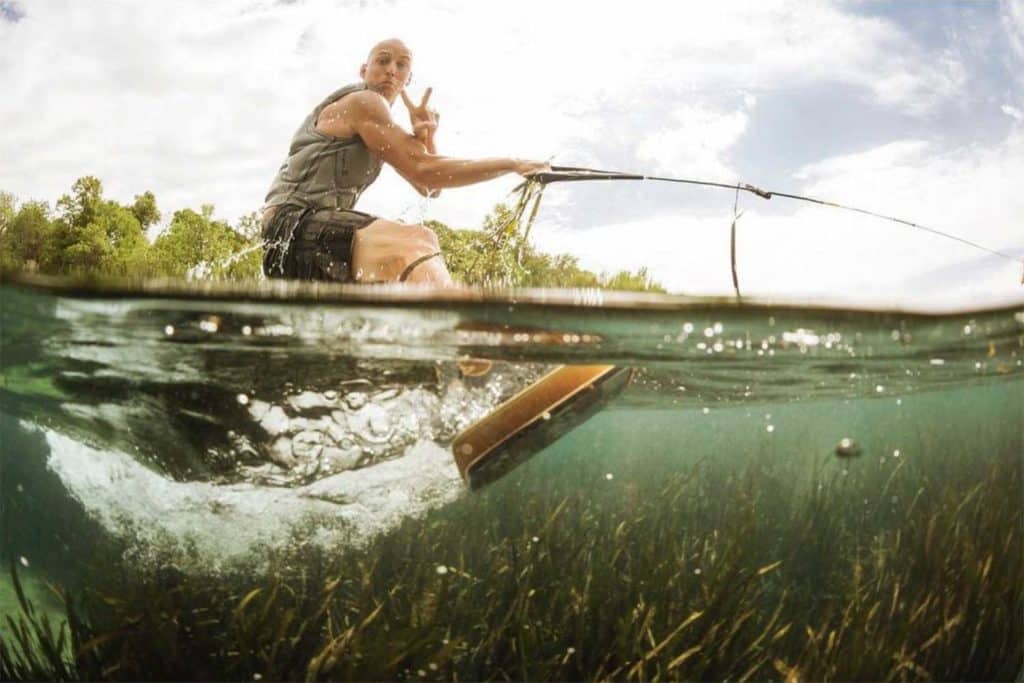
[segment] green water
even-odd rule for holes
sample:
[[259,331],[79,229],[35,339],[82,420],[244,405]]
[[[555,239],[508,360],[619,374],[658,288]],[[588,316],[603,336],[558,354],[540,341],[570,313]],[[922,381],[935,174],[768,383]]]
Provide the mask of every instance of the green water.
[[[12,617],[1,633],[9,676],[90,678],[617,679],[686,678],[1013,679],[1024,662],[1024,304],[992,310],[928,314],[829,307],[549,292],[424,294],[406,291],[279,286],[242,290],[213,286],[84,287],[39,281],[3,285],[0,432],[2,439],[3,560],[17,570],[35,618],[61,623],[66,609],[46,584],[67,592],[76,615],[55,658],[41,645],[18,649],[17,622],[24,619],[9,571],[0,582],[0,607]],[[606,409],[496,483],[476,493],[465,490],[448,450],[453,436],[556,363],[606,362],[638,369],[635,381]],[[456,360],[489,358],[495,365],[484,377],[461,377]]]

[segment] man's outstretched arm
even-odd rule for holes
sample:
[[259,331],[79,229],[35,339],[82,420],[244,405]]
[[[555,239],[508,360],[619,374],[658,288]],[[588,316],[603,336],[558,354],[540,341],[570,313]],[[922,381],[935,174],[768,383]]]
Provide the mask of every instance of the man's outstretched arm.
[[425,145],[392,121],[386,101],[378,94],[371,91],[362,91],[348,96],[347,122],[371,150],[378,154],[412,185],[432,190],[469,185],[493,179],[512,172],[525,175],[548,168],[546,163],[509,158],[461,159],[446,157],[429,153]]

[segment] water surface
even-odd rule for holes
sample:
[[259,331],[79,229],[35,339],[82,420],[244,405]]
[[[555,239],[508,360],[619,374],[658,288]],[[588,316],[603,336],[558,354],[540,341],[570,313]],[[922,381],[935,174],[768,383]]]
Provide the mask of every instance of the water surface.
[[[37,280],[4,283],[2,291],[3,556],[18,569],[30,594],[57,620],[64,608],[44,587],[47,579],[93,607],[92,632],[117,633],[118,621],[176,596],[159,614],[177,614],[175,642],[158,641],[167,624],[154,617],[149,639],[117,635],[76,671],[118,677],[159,670],[172,677],[326,676],[361,678],[645,678],[660,677],[1007,678],[1021,669],[1024,618],[1021,504],[1024,457],[1024,302],[990,310],[910,312],[816,305],[564,292],[444,292],[270,284],[255,288],[185,284],[99,285]],[[635,367],[638,377],[608,408],[491,487],[467,492],[447,449],[457,433],[557,363],[599,363]],[[258,637],[246,609],[271,594],[267,581],[288,587],[293,602],[267,599],[262,615],[277,627]],[[488,358],[494,366],[484,377],[462,376],[459,359]],[[212,612],[219,632],[192,622],[180,615]],[[9,576],[2,580],[5,613],[18,611]],[[292,634],[299,615],[320,630]]]

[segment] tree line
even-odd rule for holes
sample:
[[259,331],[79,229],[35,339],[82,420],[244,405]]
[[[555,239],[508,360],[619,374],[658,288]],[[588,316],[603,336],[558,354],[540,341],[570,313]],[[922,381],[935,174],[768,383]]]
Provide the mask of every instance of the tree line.
[[[70,193],[60,196],[52,209],[46,201],[20,201],[11,193],[0,191],[0,270],[35,272],[54,275],[143,278],[148,277],[170,277],[196,279],[242,280],[261,278],[262,251],[258,213],[245,214],[235,225],[215,218],[212,204],[175,211],[166,228],[153,239],[148,236],[162,219],[154,193],[147,191],[135,196],[130,206],[104,197],[102,182],[92,175],[75,180]],[[434,220],[425,223],[436,232],[454,280],[469,285],[540,287],[589,287],[641,291],[665,291],[643,268],[635,272],[595,273],[580,267],[577,257],[566,254],[549,254],[536,250],[516,228],[514,211],[500,203],[485,219],[481,229],[456,229]]]

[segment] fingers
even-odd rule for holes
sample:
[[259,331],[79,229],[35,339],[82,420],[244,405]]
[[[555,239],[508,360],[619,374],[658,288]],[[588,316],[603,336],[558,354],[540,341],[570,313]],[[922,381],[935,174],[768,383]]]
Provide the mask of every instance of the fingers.
[[413,125],[413,136],[423,141],[425,141],[431,138],[434,134],[437,128],[436,124],[428,122],[421,122]]
[[432,87],[427,87],[420,104],[420,107],[425,108],[428,101],[432,93]]
[[406,107],[411,111],[415,108],[415,106],[412,101],[409,97],[407,93],[405,87],[400,92],[403,101]]

